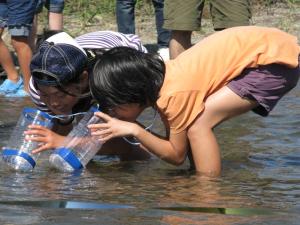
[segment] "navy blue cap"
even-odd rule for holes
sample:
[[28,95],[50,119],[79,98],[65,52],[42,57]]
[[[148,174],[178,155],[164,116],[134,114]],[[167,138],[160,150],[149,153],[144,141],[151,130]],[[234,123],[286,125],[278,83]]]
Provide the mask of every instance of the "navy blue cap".
[[[42,43],[39,47],[36,53],[33,57],[31,61],[30,67],[33,79],[36,83],[46,85],[53,85],[64,84],[80,75],[86,67],[88,58],[85,52],[71,36],[64,32],[62,32],[52,36]],[[38,73],[45,74],[54,79],[39,79]]]

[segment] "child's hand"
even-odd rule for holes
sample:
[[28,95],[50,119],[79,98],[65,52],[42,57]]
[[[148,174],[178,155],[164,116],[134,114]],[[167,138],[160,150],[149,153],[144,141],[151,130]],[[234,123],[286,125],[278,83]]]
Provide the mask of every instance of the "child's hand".
[[[39,142],[39,148],[33,150],[32,153],[37,153],[54,148],[61,146],[62,143],[65,138],[66,137],[57,134],[49,129],[39,125],[30,125],[28,126],[29,130],[24,131],[25,136],[25,140],[30,140],[34,141]],[[35,136],[30,136],[30,135],[34,135]]]
[[103,123],[95,124],[88,125],[88,128],[91,129],[91,134],[98,137],[100,141],[104,143],[112,138],[119,137],[129,136],[133,136],[134,134],[135,128],[137,125],[133,123],[124,121],[114,118],[113,118],[108,115],[101,112],[96,112],[95,115],[99,117],[104,121]]

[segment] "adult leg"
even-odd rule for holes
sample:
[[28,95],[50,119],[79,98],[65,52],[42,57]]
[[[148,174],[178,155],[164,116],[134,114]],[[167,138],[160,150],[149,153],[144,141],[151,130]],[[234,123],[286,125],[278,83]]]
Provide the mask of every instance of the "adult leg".
[[63,28],[63,15],[64,14],[60,13],[49,12],[49,30],[62,30]]
[[29,86],[29,82],[31,75],[30,68],[30,64],[32,56],[32,53],[31,48],[29,44],[28,37],[22,36],[12,36],[12,44],[17,54],[20,67],[21,71],[23,75],[24,85],[24,89],[27,93],[28,92]]
[[28,92],[28,88],[29,80],[31,75],[29,66],[31,61],[32,53],[29,43],[29,39],[28,38],[33,21],[34,16],[36,8],[37,0],[28,0],[24,1],[14,0],[7,0],[8,6],[8,27],[12,37],[12,44],[17,54],[24,81],[24,90]]
[[208,98],[205,103],[205,108],[203,112],[196,119],[188,131],[188,136],[192,151],[192,153],[195,164],[196,171],[209,176],[216,176],[220,175],[221,171],[221,163],[220,150],[215,136],[212,129],[222,122],[236,116],[244,113],[258,106],[258,102],[242,98],[227,87],[225,86],[215,93]]
[[32,27],[28,38],[29,40],[29,44],[31,48],[32,52],[35,52],[36,48],[37,35],[38,19],[38,14],[35,14],[33,21]]
[[0,2],[0,53],[1,51],[0,58],[0,63],[7,75],[7,79],[0,85],[0,93],[3,94],[16,91],[22,83],[18,83],[19,77],[18,79],[18,74],[16,69],[12,58],[10,52],[2,38],[2,36],[4,29],[7,25],[8,19],[8,7],[6,2]]
[[170,54],[170,58],[172,59],[176,58],[179,54],[190,47],[191,47],[191,37],[192,31],[200,29],[201,23],[201,18],[204,5],[204,0],[192,0],[188,1],[176,0],[165,0],[164,13],[165,18],[164,19],[164,28],[171,30],[171,39],[169,44]]
[[164,29],[163,26],[164,17],[163,12],[164,4],[164,0],[152,0],[153,5],[155,9],[156,25],[157,35],[158,53],[163,59],[165,61],[170,59],[169,46],[170,38],[171,34],[170,30]]
[[116,14],[118,29],[119,32],[127,34],[135,34],[135,8],[136,0],[117,0],[116,5]]
[[18,79],[19,81],[18,73],[13,62],[13,60],[12,58],[9,50],[1,37],[3,33],[4,28],[1,28],[0,31],[0,53],[1,51],[0,57],[0,61],[1,65],[7,74],[7,79],[11,81],[12,82],[17,83]]
[[46,2],[46,6],[48,10],[48,18],[49,30],[54,30],[58,31],[63,29],[63,14],[64,4],[64,0],[49,0]]
[[222,30],[226,28],[237,26],[245,26],[250,24],[251,16],[251,5],[250,0],[211,0],[210,3],[210,10],[215,31],[216,30]]
[[157,43],[159,48],[168,48],[169,46],[170,36],[171,34],[169,30],[163,28],[164,14],[163,15],[164,4],[164,0],[152,0],[153,5],[155,9],[156,28],[157,32]]
[[37,0],[37,4],[36,6],[35,13],[32,25],[29,36],[29,44],[31,48],[32,52],[36,52],[35,51],[37,47],[36,45],[37,43],[37,38],[38,20],[38,14],[42,12],[44,4],[44,0]]
[[172,30],[171,33],[171,37],[169,45],[170,53],[170,59],[174,59],[175,58],[181,53],[192,46],[191,39],[191,37],[192,31],[188,31]]

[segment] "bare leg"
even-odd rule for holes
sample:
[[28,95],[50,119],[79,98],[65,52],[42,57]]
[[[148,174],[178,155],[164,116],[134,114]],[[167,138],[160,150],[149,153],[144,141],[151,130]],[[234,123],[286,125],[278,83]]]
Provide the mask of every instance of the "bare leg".
[[31,76],[30,67],[30,62],[32,57],[32,53],[31,49],[29,45],[28,37],[19,37],[13,36],[12,39],[12,44],[17,53],[18,59],[23,76],[24,82],[24,88],[28,93],[28,90],[29,80]]
[[13,82],[15,82],[15,83],[19,80],[18,73],[13,62],[13,60],[9,51],[6,45],[2,39],[1,37],[4,29],[0,29],[0,53],[1,51],[0,58],[0,62],[3,68],[6,72],[7,74],[7,78]]
[[227,87],[225,86],[215,93],[209,97],[205,103],[205,109],[202,114],[198,117],[188,131],[188,136],[190,143],[191,147],[196,170],[199,172],[209,176],[219,176],[221,172],[221,160],[219,146],[216,139],[212,129],[221,122],[233,117],[244,113],[256,107],[259,104],[255,101],[251,101],[246,99],[243,99],[236,94]]
[[37,33],[38,21],[38,14],[35,14],[33,21],[32,27],[30,32],[29,39],[29,44],[32,50],[32,52],[35,52],[36,48]]
[[192,31],[186,31],[172,30],[171,35],[171,39],[169,45],[170,55],[170,59],[174,59],[175,58],[181,53],[192,46],[191,41],[191,37]]
[[60,13],[49,12],[49,30],[62,30],[63,28],[63,15],[64,14]]

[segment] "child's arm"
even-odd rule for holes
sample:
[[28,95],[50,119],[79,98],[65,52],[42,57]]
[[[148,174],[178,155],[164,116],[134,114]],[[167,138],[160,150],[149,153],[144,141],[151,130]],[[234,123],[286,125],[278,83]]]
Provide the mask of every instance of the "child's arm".
[[151,152],[160,158],[172,164],[177,165],[181,165],[184,161],[185,160],[188,148],[187,147],[187,141],[186,132],[182,132],[178,134],[170,134],[169,139],[167,140],[162,139],[155,136],[144,129],[136,125],[136,127],[133,127],[133,136],[134,136]]
[[[40,147],[34,150],[33,149],[33,153],[38,153],[47,150],[55,148],[61,146],[66,136],[62,136],[56,133],[49,129],[39,125],[29,125],[29,129],[24,132],[25,136],[25,139],[28,140],[35,141],[40,143]],[[30,136],[33,135],[35,136]]]
[[187,140],[186,133],[184,132],[170,136],[169,140],[165,140],[155,136],[141,127],[135,123],[128,122],[119,120],[111,117],[101,112],[97,112],[96,115],[103,119],[106,123],[97,124],[89,125],[89,128],[93,130],[92,135],[98,136],[100,141],[106,142],[111,139],[116,137],[133,136],[139,140],[144,147],[150,152],[170,163],[177,165],[182,164],[186,158],[187,146]]

